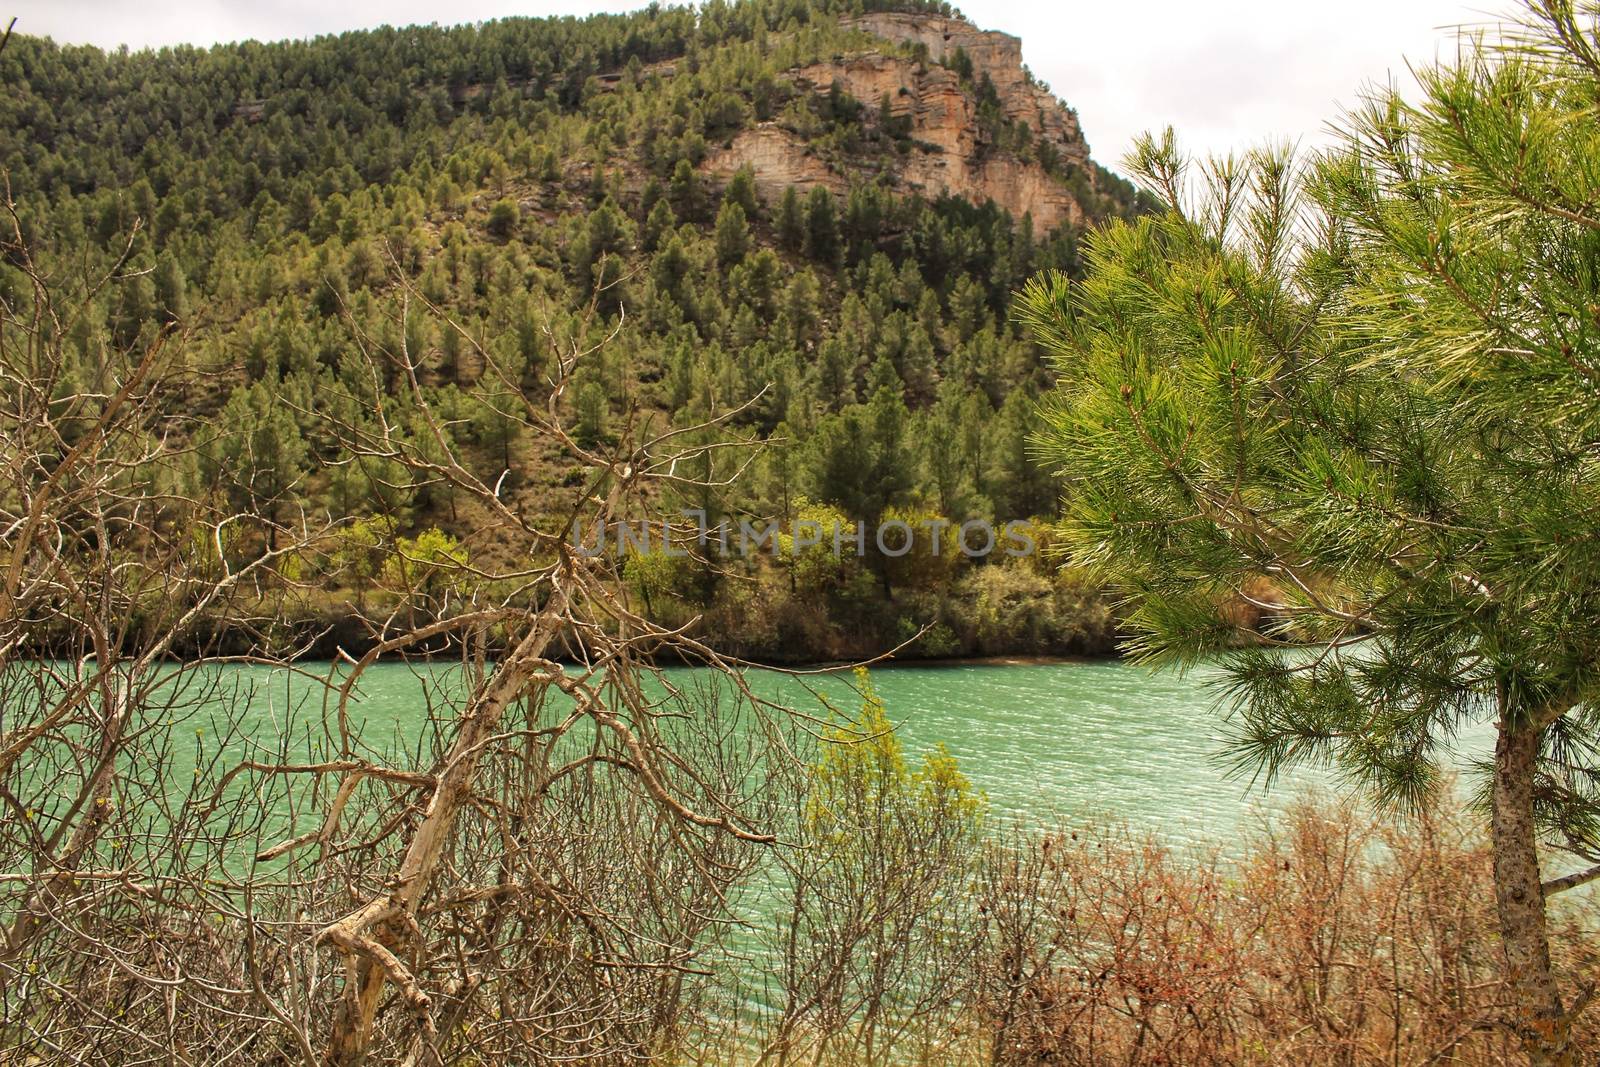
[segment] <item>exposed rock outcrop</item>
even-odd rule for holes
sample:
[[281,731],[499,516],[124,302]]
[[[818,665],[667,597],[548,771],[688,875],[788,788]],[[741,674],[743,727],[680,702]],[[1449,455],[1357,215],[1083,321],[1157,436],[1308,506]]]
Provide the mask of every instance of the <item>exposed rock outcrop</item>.
[[[908,120],[912,150],[884,168],[896,186],[932,196],[947,193],[980,202],[990,198],[1017,217],[1029,212],[1040,230],[1084,221],[1085,211],[1066,183],[1033,158],[1021,158],[990,143],[989,134],[980,121],[978,99],[953,69],[938,64],[954,61],[959,50],[971,61],[974,80],[988,76],[1006,120],[1027,126],[1033,138],[1050,146],[1063,169],[1087,169],[1089,154],[1075,113],[1030,78],[1021,62],[1021,41],[1011,35],[981,30],[962,20],[894,13],[876,13],[851,20],[850,25],[894,45],[913,45],[913,55],[896,48],[872,49],[788,72],[788,77],[801,88],[824,93],[837,81],[848,94],[872,108],[887,97],[891,118]],[[838,193],[863,176],[858,161],[848,167],[831,165],[813,153],[803,138],[771,121],[743,131],[706,161],[707,170],[726,176],[745,164],[753,168],[758,188],[768,197],[779,195],[786,186],[826,185]]]
[[799,136],[771,122],[745,129],[738,134],[728,148],[712,153],[705,165],[706,169],[725,177],[744,166],[752,167],[758,192],[767,199],[774,200],[790,185],[806,190],[815,185],[825,185],[835,192],[842,192],[849,186],[846,177],[832,170]]
[[977,76],[987,75],[994,85],[1007,117],[1031,125],[1037,134],[1055,144],[1066,160],[1079,165],[1086,164],[1090,155],[1076,113],[1030,77],[1023,63],[1020,38],[1002,32],[981,30],[965,20],[882,12],[850,20],[849,25],[895,43],[919,45],[926,49],[928,58],[937,64],[952,61],[959,50],[967,55]]

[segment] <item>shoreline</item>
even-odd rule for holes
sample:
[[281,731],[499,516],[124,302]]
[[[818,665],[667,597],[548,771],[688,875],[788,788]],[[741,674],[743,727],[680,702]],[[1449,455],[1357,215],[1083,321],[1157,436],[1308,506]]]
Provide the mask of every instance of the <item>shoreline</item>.
[[[1114,653],[1101,656],[1082,654],[1027,654],[956,657],[891,659],[867,664],[870,669],[917,668],[997,667],[1056,666],[1063,665],[1086,665],[1113,662],[1119,663],[1126,662],[1126,657]],[[854,664],[840,664],[842,668]]]

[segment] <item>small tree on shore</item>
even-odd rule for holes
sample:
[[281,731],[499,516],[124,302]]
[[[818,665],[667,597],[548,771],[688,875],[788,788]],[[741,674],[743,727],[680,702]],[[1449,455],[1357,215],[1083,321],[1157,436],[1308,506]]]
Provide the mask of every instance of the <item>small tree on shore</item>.
[[[1171,140],[1143,139],[1130,162],[1167,204],[1164,214],[1104,230],[1089,245],[1089,279],[1071,291],[1059,276],[1034,281],[1022,309],[1035,337],[1055,354],[1061,381],[1040,444],[1070,482],[1064,532],[1073,558],[1131,595],[1135,650],[1152,659],[1183,662],[1221,653],[1231,676],[1239,767],[1266,776],[1305,759],[1330,765],[1389,805],[1414,808],[1436,792],[1442,755],[1465,724],[1492,720],[1497,739],[1483,787],[1490,825],[1500,936],[1517,1009],[1507,1020],[1534,1064],[1570,1063],[1569,1034],[1595,989],[1552,968],[1545,899],[1600,874],[1600,866],[1542,882],[1540,841],[1600,863],[1595,700],[1600,651],[1600,544],[1594,537],[1599,500],[1600,214],[1595,208],[1600,53],[1594,5],[1541,0],[1518,31],[1470,46],[1458,64],[1419,72],[1421,102],[1379,92],[1348,123],[1348,144],[1301,173],[1285,151],[1209,164],[1195,182]],[[1276,617],[1261,646],[1243,648],[1228,611],[1244,598]],[[1270,645],[1320,642],[1316,654],[1287,655]],[[1254,590],[1264,578],[1279,592],[1265,601]]]

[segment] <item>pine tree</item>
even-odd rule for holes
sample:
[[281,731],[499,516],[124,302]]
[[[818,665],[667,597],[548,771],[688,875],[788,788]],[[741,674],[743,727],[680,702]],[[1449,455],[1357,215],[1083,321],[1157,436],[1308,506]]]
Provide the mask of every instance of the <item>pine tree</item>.
[[655,252],[659,247],[661,240],[677,228],[677,219],[670,205],[663,199],[657,201],[649,211],[641,235],[641,246],[645,252]]
[[250,386],[236,388],[218,416],[217,434],[207,449],[208,476],[227,486],[233,507],[262,518],[270,545],[276,546],[278,510],[305,472],[309,451],[289,408],[278,402],[264,383],[259,381]]
[[[1593,24],[1579,21],[1571,4],[1547,3],[1512,37],[1472,48],[1457,65],[1419,71],[1419,103],[1385,91],[1349,121],[1349,147],[1316,162],[1304,183],[1285,153],[1258,153],[1245,164],[1218,164],[1202,197],[1186,195],[1184,163],[1168,138],[1139,145],[1138,174],[1167,200],[1165,214],[1102,230],[1088,242],[1089,279],[1079,288],[1052,277],[1030,284],[1022,305],[1033,335],[1054,354],[1061,382],[1042,442],[1068,483],[1065,535],[1074,559],[1130,596],[1134,651],[1178,664],[1217,655],[1227,670],[1238,767],[1268,778],[1302,760],[1330,765],[1389,807],[1442,801],[1440,756],[1466,724],[1490,721],[1497,737],[1484,787],[1505,970],[1524,1052],[1539,1067],[1575,1062],[1567,1040],[1588,993],[1564,995],[1551,963],[1545,897],[1600,875],[1600,867],[1541,883],[1539,843],[1600,858],[1599,766],[1600,542],[1593,537],[1600,473],[1591,459],[1600,443],[1600,313],[1594,298],[1600,236],[1592,170],[1600,145]],[[1314,656],[1239,645],[1230,605],[1272,587],[1267,642],[1321,642]]]
[[839,224],[832,194],[825,186],[816,185],[807,196],[805,207],[805,227],[804,250],[809,257],[824,264],[833,265],[838,262],[840,251]]
[[806,223],[804,210],[795,187],[791,185],[786,187],[781,201],[776,225],[780,241],[784,248],[793,252],[801,252],[804,246],[806,237]]
[[582,383],[576,390],[575,399],[576,416],[574,426],[574,437],[583,447],[592,447],[601,441],[606,431],[608,407],[604,388],[597,381],[589,380]]
[[509,199],[502,199],[492,207],[487,226],[488,232],[500,238],[509,238],[514,234],[520,222],[520,208],[516,201]]
[[1015,389],[1007,396],[990,428],[990,470],[985,484],[994,505],[996,519],[1001,521],[1051,515],[1056,505],[1056,489],[1052,478],[1033,458],[1030,437],[1037,428],[1035,409],[1038,399],[1023,389]]
[[667,196],[678,218],[687,221],[696,221],[700,218],[701,198],[698,178],[691,163],[686,159],[680,159],[675,168],[667,192]]
[[501,400],[476,396],[470,410],[470,419],[473,432],[480,446],[496,457],[500,471],[511,472],[514,466],[512,452],[512,447],[520,435],[523,425],[514,412],[508,411]]
[[718,262],[722,267],[727,268],[739,263],[745,258],[750,246],[750,236],[744,209],[735,202],[728,201],[720,208],[715,229],[715,243]]
[[754,169],[747,165],[739,168],[735,173],[724,192],[724,203],[739,205],[748,220],[756,220],[759,216],[759,204],[756,192]]
[[188,307],[186,293],[187,285],[182,270],[172,256],[162,256],[156,266],[153,277],[155,301],[163,317],[170,321],[182,320],[187,313]]
[[692,318],[693,296],[689,282],[690,262],[682,241],[674,234],[666,240],[652,262],[651,275],[658,296],[674,304],[681,310],[684,319]]
[[784,524],[790,523],[792,509],[795,501],[796,451],[793,442],[794,434],[787,422],[779,421],[772,435],[776,443],[770,444],[764,451],[758,468],[755,498],[758,513]]

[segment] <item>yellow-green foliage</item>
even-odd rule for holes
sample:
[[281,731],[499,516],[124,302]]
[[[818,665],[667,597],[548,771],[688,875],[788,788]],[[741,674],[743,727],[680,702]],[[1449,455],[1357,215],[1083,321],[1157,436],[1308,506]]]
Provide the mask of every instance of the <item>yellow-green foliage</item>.
[[[900,555],[886,557],[884,566],[896,588],[902,587],[919,590],[936,590],[946,587],[964,560],[958,548],[958,532],[943,515],[928,507],[890,507],[884,511],[883,523],[903,523],[909,530],[909,548]],[[903,531],[896,527],[884,536],[886,546],[893,552],[899,552],[906,547]],[[940,523],[944,523],[936,552],[933,530]]]
[[798,497],[793,508],[794,520],[787,531],[779,534],[779,555],[792,570],[796,590],[807,595],[841,594],[846,596],[855,591],[861,574],[860,560],[856,553],[857,524],[838,507]]
[[334,564],[354,582],[364,582],[376,577],[383,572],[388,561],[395,534],[395,524],[385,516],[356,520],[341,532],[334,553]]
[[647,611],[654,615],[664,610],[671,601],[680,597],[692,584],[694,576],[694,565],[687,557],[660,551],[630,551],[624,563],[624,576],[631,589],[640,595]]
[[869,671],[863,666],[854,673],[862,704],[854,715],[845,715],[833,708],[834,718],[822,731],[823,743],[816,767],[805,820],[814,840],[836,842],[858,833],[869,816],[914,819],[926,818],[955,830],[958,835],[976,831],[988,806],[986,796],[974,789],[942,742],[923,755],[919,766],[912,768],[882,699],[876,693]]
[[385,565],[385,579],[396,586],[417,592],[434,593],[460,589],[465,583],[469,552],[458,540],[436,528],[429,528],[414,538],[400,538],[396,543],[396,550]]
[[790,999],[776,1027],[784,1037],[834,1054],[825,1062],[881,1062],[873,1053],[891,1035],[916,1027],[949,1034],[960,1024],[960,998],[955,992],[972,960],[949,932],[973,927],[986,798],[972,787],[943,746],[909,759],[866,669],[855,673],[861,704],[851,715],[834,709],[812,772],[799,827],[806,846],[787,858],[786,907],[779,939]]

